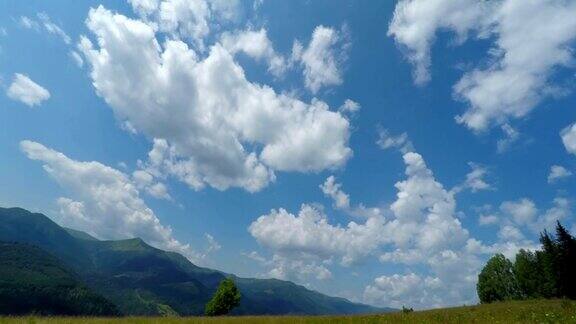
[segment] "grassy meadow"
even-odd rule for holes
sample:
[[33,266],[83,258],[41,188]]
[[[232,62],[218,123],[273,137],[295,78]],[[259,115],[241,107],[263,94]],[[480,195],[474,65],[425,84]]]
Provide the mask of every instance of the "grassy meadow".
[[353,316],[262,316],[248,317],[220,317],[216,318],[196,317],[176,317],[160,318],[156,317],[148,318],[137,317],[111,318],[35,317],[0,317],[0,324],[41,323],[49,324],[66,323],[87,323],[102,324],[106,323],[147,324],[157,323],[170,324],[189,323],[194,324],[199,323],[253,323],[257,324],[274,323],[406,323],[489,323],[493,324],[500,323],[576,323],[576,301],[562,300],[531,300],[496,303],[484,305],[438,309],[408,313],[391,313],[379,315]]

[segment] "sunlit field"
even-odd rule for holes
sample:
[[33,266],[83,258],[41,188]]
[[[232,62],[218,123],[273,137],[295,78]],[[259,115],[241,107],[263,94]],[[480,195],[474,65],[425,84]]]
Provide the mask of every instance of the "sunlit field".
[[137,317],[115,318],[96,318],[28,317],[0,318],[0,323],[4,324],[21,323],[142,323],[280,323],[576,323],[576,301],[560,300],[535,300],[531,301],[520,301],[497,303],[487,305],[458,307],[408,313],[392,313],[380,315],[354,316],[266,316],[244,317],[221,317],[211,318],[201,317],[143,318]]

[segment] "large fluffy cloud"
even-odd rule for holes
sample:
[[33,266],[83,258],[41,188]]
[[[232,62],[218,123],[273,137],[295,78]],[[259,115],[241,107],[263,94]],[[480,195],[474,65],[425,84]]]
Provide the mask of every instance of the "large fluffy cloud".
[[468,174],[460,190],[448,190],[439,182],[418,153],[408,152],[403,155],[406,179],[396,183],[397,195],[387,210],[380,208],[369,208],[351,203],[351,198],[333,176],[328,177],[320,187],[324,194],[333,200],[333,208],[353,217],[362,216],[343,226],[333,222],[321,206],[304,204],[298,213],[293,214],[284,209],[274,210],[260,217],[250,225],[248,230],[258,243],[273,253],[269,261],[259,256],[259,260],[271,270],[267,274],[306,282],[304,275],[297,276],[298,269],[308,269],[308,279],[314,278],[312,269],[325,269],[329,272],[334,261],[338,261],[340,265],[350,267],[369,258],[375,258],[386,264],[394,264],[403,268],[404,272],[379,276],[364,289],[364,301],[380,305],[402,306],[407,304],[419,308],[477,302],[475,286],[478,272],[487,256],[500,252],[512,257],[520,248],[535,248],[535,244],[524,236],[523,229],[547,228],[557,219],[565,218],[569,210],[568,200],[557,198],[554,202],[554,206],[540,214],[529,200],[501,204],[501,217],[492,216],[485,224],[501,223],[497,240],[489,245],[471,237],[460,221],[455,196],[461,189],[484,190],[491,187],[482,180],[486,172],[482,167],[472,164],[472,172]]
[[171,173],[198,190],[207,184],[219,189],[225,189],[232,186],[241,187],[251,191],[258,191],[274,179],[274,170],[285,171],[314,172],[343,165],[353,152],[348,146],[349,121],[338,112],[331,111],[325,102],[317,100],[307,103],[285,94],[279,94],[267,86],[249,82],[229,51],[218,43],[211,47],[207,56],[203,59],[183,41],[169,40],[162,44],[158,43],[153,26],[141,20],[134,20],[100,7],[90,10],[86,24],[96,37],[97,46],[84,36],[79,45],[91,67],[91,76],[98,93],[112,108],[117,117],[133,129],[146,135],[161,144],[165,159],[163,163]]
[[6,93],[9,98],[19,101],[31,107],[39,105],[44,101],[50,99],[50,92],[30,79],[28,76],[18,73],[16,73],[13,80]]
[[457,117],[458,121],[475,131],[485,130],[492,124],[504,124],[510,119],[526,116],[544,97],[556,93],[558,89],[548,82],[550,75],[556,67],[570,67],[573,59],[571,45],[576,36],[576,3],[571,1],[519,0],[486,1],[466,0],[403,0],[398,3],[387,34],[395,38],[397,42],[407,49],[408,58],[416,67],[415,77],[417,83],[424,83],[429,79],[430,49],[439,30],[447,30],[456,32],[458,42],[463,42],[472,34],[480,38],[494,38],[494,47],[490,52],[491,58],[488,65],[467,72],[455,86],[454,91],[456,96],[470,105],[464,114]]
[[375,217],[368,219],[365,224],[351,222],[345,227],[329,224],[327,217],[322,211],[310,205],[303,205],[298,215],[292,214],[283,209],[273,210],[268,214],[260,217],[250,225],[249,231],[257,240],[261,244],[282,255],[297,255],[302,254],[316,256],[322,259],[328,259],[335,256],[340,257],[342,262],[346,264],[356,261],[361,257],[370,254],[379,245],[383,222],[383,218]]
[[146,204],[140,196],[140,192],[129,176],[115,169],[97,162],[83,162],[74,160],[61,153],[46,147],[39,143],[23,140],[20,144],[21,149],[30,159],[41,161],[46,172],[73,196],[72,198],[62,197],[57,200],[60,211],[60,221],[63,225],[85,231],[101,239],[121,239],[139,237],[154,246],[182,253],[196,262],[201,257],[187,244],[183,244],[173,237],[171,228],[163,225],[155,214]]
[[[404,155],[407,179],[396,184],[398,191],[397,198],[390,206],[389,211],[384,211],[379,208],[367,208],[362,205],[352,206],[349,197],[334,177],[330,177],[320,187],[325,194],[334,200],[334,207],[352,216],[362,216],[362,222],[352,221],[345,226],[330,223],[328,217],[321,208],[304,204],[298,214],[293,214],[283,209],[273,210],[268,214],[260,217],[250,225],[249,230],[259,243],[272,251],[275,257],[281,257],[296,262],[307,262],[312,265],[330,263],[335,257],[343,266],[349,266],[368,257],[379,257],[381,261],[387,262],[428,265],[432,269],[439,269],[431,280],[438,281],[444,265],[445,255],[452,253],[465,260],[467,256],[461,250],[468,240],[468,233],[462,226],[456,215],[456,205],[453,192],[445,189],[437,182],[419,154],[411,152]],[[367,289],[366,298],[375,303],[377,293],[371,289]],[[471,284],[466,276],[467,290],[461,294],[468,294],[466,300],[470,299]],[[445,278],[447,287],[456,287]],[[474,273],[476,268],[472,267],[470,271]],[[426,305],[431,305],[432,301],[428,300]],[[460,280],[457,285],[465,285]],[[377,303],[385,304],[391,301]]]

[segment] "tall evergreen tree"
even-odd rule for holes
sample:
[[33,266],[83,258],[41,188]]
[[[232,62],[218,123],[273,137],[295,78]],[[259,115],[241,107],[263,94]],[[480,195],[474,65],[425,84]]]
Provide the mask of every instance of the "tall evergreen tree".
[[554,240],[550,236],[546,230],[540,235],[540,241],[542,245],[542,250],[536,252],[537,260],[539,267],[542,271],[541,276],[542,276],[540,288],[540,293],[542,297],[549,298],[553,298],[558,296],[558,264],[557,259],[558,249]]
[[558,297],[566,297],[572,299],[576,299],[576,241],[564,227],[563,227],[558,220],[556,228],[557,252],[557,270],[558,292]]

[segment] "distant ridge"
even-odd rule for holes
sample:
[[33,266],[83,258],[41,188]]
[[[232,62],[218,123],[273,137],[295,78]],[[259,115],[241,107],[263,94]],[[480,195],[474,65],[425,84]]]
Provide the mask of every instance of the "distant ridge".
[[241,278],[214,270],[197,266],[178,253],[164,251],[151,247],[139,238],[115,241],[101,241],[81,231],[61,227],[44,215],[19,208],[0,208],[0,241],[27,243],[38,247],[59,258],[67,266],[78,275],[83,283],[113,303],[123,315],[201,315],[205,305],[222,279],[226,277],[234,278],[242,294],[241,306],[234,310],[234,314],[269,315],[289,314],[324,315],[375,313],[394,311],[390,308],[379,308],[351,302],[343,298],[331,297],[305,288],[292,282],[273,279],[261,279]]

